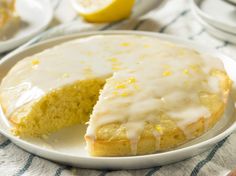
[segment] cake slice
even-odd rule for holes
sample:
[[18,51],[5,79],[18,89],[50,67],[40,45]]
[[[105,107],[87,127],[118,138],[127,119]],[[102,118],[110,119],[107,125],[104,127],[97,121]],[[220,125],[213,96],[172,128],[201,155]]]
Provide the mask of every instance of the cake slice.
[[224,70],[223,65],[219,59],[211,57],[186,48],[176,47],[172,47],[172,52],[164,54],[157,54],[152,56],[142,58],[138,64],[122,71],[114,73],[113,77],[108,79],[90,118],[88,129],[85,137],[90,155],[98,156],[123,156],[149,154],[154,152],[167,150],[180,145],[203,134],[214,126],[222,116],[231,86],[231,82]]
[[20,20],[20,18],[18,14],[15,9],[15,0],[0,0],[0,40],[4,40],[8,39],[13,36],[16,31],[17,27],[18,28]]

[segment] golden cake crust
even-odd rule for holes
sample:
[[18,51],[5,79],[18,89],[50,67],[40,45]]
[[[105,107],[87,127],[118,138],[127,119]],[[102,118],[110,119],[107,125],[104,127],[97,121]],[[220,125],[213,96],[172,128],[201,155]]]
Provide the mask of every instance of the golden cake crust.
[[[160,138],[160,146],[157,151],[156,144],[157,142],[155,136],[149,131],[150,129],[155,130],[155,127],[151,126],[146,126],[137,145],[137,152],[135,155],[151,154],[157,152],[165,151],[185,143],[189,141],[183,132],[180,128],[175,128],[167,131],[162,134]],[[95,141],[89,137],[85,137],[88,143],[89,149],[90,154],[94,156],[129,156],[134,155],[131,150],[132,146],[129,139],[117,139],[115,138],[111,140],[99,139],[100,135]],[[198,137],[205,132],[204,128],[204,124],[207,123],[209,124],[209,129],[213,127],[217,122],[225,110],[223,106],[219,110],[208,119],[201,118],[196,122],[188,125],[186,129],[191,131],[194,138]],[[109,129],[115,124],[110,124],[111,126],[106,128],[107,133],[112,134],[113,129]]]

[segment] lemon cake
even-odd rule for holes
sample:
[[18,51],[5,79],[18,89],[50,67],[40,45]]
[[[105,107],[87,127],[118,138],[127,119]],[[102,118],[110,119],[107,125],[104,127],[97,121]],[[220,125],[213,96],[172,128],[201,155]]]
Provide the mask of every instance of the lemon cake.
[[3,111],[13,126],[12,130],[15,135],[23,137],[28,136],[41,136],[75,124],[89,122],[85,137],[89,154],[96,156],[123,156],[147,154],[172,148],[182,144],[201,135],[214,126],[223,114],[231,86],[231,81],[227,75],[220,59],[211,56],[191,49],[151,37],[139,35],[96,35],[67,42],[21,60],[13,67],[1,82],[0,91],[0,101]]
[[15,8],[15,0],[0,0],[0,40],[4,40],[10,37],[15,31],[15,30],[19,24],[19,16],[16,11]]

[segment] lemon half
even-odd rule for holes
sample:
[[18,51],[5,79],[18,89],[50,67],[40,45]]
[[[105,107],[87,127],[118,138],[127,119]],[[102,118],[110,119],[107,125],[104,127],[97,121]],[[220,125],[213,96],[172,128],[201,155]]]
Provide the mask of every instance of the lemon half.
[[75,0],[76,2],[76,8],[81,16],[86,20],[90,22],[111,22],[121,20],[127,18],[131,14],[132,8],[135,2],[135,0]]

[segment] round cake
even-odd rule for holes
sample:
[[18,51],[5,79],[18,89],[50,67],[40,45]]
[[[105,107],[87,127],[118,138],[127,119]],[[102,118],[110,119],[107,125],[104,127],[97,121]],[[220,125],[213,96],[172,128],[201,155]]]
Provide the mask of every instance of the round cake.
[[97,35],[81,38],[64,43],[19,61],[9,72],[1,82],[0,91],[0,101],[3,111],[13,126],[12,132],[16,135],[23,137],[34,136],[39,137],[56,131],[62,128],[81,123],[89,123],[85,137],[89,153],[94,156],[123,156],[147,154],[167,150],[185,143],[203,134],[214,126],[223,114],[231,86],[231,81],[227,75],[220,59],[211,56],[183,46],[179,46],[173,43],[162,41],[157,38],[140,35],[113,35]]

